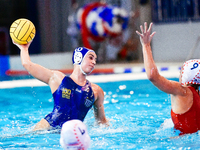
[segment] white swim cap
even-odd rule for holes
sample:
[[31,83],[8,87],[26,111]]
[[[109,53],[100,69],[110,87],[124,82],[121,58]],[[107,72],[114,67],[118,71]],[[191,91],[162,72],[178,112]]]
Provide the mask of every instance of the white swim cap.
[[91,52],[96,53],[92,50],[84,47],[79,47],[75,49],[72,56],[72,60],[73,64],[80,65],[81,65],[82,62],[85,56],[88,52]]
[[193,60],[189,60],[184,63],[183,66],[181,74],[181,83],[182,85],[189,84],[200,84],[200,59],[195,59]]
[[60,143],[62,147],[66,150],[72,149],[75,150],[87,150],[89,148],[91,139],[90,140],[90,135],[89,137],[87,129],[85,125],[82,121],[78,120],[72,120],[65,122],[62,126],[60,139]]
[[[88,52],[91,52],[96,53],[92,50],[84,47],[79,47],[75,49],[72,56],[72,60],[73,64],[78,65],[79,65],[81,70],[84,75],[87,75],[87,73],[86,73],[82,70],[82,66],[81,65],[85,56]],[[88,73],[89,75],[92,71],[89,73]]]

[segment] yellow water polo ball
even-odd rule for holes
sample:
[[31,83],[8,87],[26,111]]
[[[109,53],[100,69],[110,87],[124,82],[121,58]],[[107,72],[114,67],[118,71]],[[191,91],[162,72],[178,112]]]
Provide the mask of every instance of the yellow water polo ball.
[[31,21],[27,19],[21,18],[22,19],[18,19],[14,21],[10,27],[10,35],[13,41],[19,44],[26,44],[30,42],[34,39],[36,32],[35,26],[34,25]]

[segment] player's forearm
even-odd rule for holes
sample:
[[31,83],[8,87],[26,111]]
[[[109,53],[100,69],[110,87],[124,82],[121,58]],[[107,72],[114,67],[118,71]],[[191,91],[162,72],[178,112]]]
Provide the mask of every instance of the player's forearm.
[[109,125],[109,122],[107,118],[106,120],[105,112],[104,111],[104,107],[99,107],[101,108],[94,107],[94,112],[95,120],[96,120],[98,124],[104,124]]
[[21,62],[24,68],[28,71],[30,71],[30,67],[32,63],[30,59],[29,52],[28,53],[28,48],[21,48],[20,56],[21,58]]
[[152,54],[152,52],[150,44],[146,44],[144,45],[143,46],[143,52],[144,62],[145,68],[147,75],[147,76],[150,81],[154,81],[158,76],[159,74],[157,69],[157,65],[156,67]]

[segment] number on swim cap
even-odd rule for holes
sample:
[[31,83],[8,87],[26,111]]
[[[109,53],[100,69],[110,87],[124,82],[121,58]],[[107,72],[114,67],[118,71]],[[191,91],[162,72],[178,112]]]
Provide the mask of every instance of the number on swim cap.
[[81,47],[78,47],[78,49],[77,47],[75,51],[80,51],[84,48]]
[[193,66],[194,67],[190,69],[192,70],[198,67],[200,65],[198,63],[194,63]]

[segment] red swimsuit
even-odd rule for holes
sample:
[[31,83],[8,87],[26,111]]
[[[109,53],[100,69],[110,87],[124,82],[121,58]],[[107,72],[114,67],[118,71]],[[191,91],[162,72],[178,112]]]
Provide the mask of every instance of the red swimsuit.
[[198,131],[199,129],[200,131],[200,97],[199,95],[193,87],[189,87],[193,94],[193,102],[192,106],[186,113],[182,114],[175,114],[171,109],[171,117],[174,124],[174,128],[181,131],[181,134],[193,133]]

